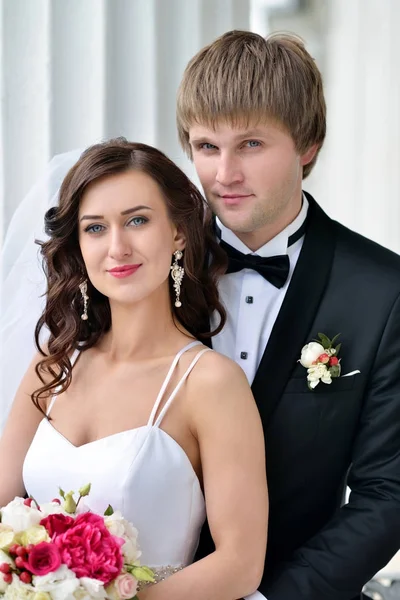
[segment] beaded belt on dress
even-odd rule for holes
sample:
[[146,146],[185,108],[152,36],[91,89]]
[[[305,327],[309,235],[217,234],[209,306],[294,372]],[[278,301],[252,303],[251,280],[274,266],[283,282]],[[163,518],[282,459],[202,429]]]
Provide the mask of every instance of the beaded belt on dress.
[[[178,566],[166,565],[168,566],[156,567],[150,567],[154,574],[155,581],[153,585],[162,581],[166,579],[170,576],[179,571],[183,569],[183,565]],[[144,589],[142,588],[149,584],[143,583],[139,585],[139,589]]]

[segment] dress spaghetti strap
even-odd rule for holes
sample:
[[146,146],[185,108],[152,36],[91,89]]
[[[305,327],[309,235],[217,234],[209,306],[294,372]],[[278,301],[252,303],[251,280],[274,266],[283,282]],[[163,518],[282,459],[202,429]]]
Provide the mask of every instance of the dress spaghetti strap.
[[168,399],[153,426],[159,427],[168,409],[192,370],[199,360],[203,354],[209,351],[213,351],[209,348],[206,348],[197,353],[184,374],[171,394]]
[[167,387],[170,381],[174,371],[182,355],[188,350],[197,345],[201,345],[201,341],[195,341],[188,344],[177,353],[172,363],[165,379],[160,390],[150,415],[147,425],[149,426],[153,425],[153,422],[158,409],[165,393]]

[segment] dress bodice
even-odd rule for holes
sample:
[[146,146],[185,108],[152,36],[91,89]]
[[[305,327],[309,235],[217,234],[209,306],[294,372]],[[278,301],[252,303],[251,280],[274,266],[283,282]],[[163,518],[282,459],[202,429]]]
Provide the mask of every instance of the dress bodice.
[[205,519],[205,502],[198,478],[187,455],[179,444],[160,427],[164,416],[179,390],[202,354],[210,349],[204,349],[197,353],[185,373],[155,419],[166,389],[180,358],[184,352],[200,342],[193,342],[178,352],[167,375],[146,425],[114,434],[76,447],[54,428],[46,417],[41,421],[24,461],[23,475],[26,491],[40,503],[50,501],[57,493],[59,486],[66,490],[77,490],[88,482],[93,486],[86,503],[91,510],[103,514],[109,504],[117,510],[139,530],[139,544],[142,551],[141,562],[154,568],[179,567],[192,563],[197,546],[201,528]]

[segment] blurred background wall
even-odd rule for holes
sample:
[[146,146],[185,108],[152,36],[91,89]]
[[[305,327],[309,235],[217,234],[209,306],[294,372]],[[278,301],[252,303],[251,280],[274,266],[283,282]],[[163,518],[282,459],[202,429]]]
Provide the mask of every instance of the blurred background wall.
[[[120,135],[157,146],[169,155],[197,182],[193,167],[180,150],[175,129],[175,96],[186,62],[203,46],[229,29],[250,29],[262,34],[277,30],[293,31],[302,37],[323,73],[328,109],[328,136],[317,165],[304,187],[313,194],[328,213],[353,229],[398,252],[400,247],[400,47],[396,40],[400,25],[400,0],[0,0],[0,247],[13,214],[20,202],[54,155],[76,148],[83,148],[101,139]],[[385,573],[390,575],[400,570],[394,561]]]

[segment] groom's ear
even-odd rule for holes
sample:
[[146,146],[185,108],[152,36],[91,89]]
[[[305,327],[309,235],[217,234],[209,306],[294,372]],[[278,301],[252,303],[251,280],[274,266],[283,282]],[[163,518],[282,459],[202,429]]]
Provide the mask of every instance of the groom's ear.
[[319,144],[313,144],[301,157],[301,165],[304,166],[310,163],[314,158],[319,148]]

